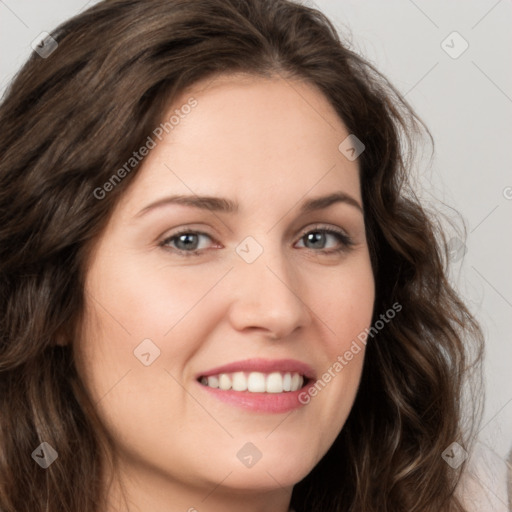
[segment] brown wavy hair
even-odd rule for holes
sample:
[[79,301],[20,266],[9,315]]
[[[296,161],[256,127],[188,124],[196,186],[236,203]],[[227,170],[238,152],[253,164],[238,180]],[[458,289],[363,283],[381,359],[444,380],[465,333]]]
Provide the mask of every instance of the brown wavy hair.
[[[11,83],[0,105],[0,470],[0,508],[5,512],[101,512],[104,502],[101,490],[106,471],[99,458],[104,453],[114,465],[113,441],[102,424],[76,370],[72,340],[80,330],[84,305],[84,279],[90,250],[123,193],[137,174],[137,167],[100,201],[94,195],[146,140],[178,93],[200,80],[231,73],[305,81],[317,87],[330,102],[349,131],[367,146],[359,159],[366,228],[376,286],[374,321],[397,301],[404,309],[368,343],[360,387],[349,417],[331,448],[312,471],[294,486],[291,505],[297,512],[465,512],[455,490],[465,464],[454,470],[442,459],[442,452],[455,440],[469,451],[480,417],[478,377],[483,348],[482,330],[449,281],[449,248],[439,215],[422,206],[411,188],[416,140],[429,132],[397,90],[341,37],[331,22],[318,10],[286,0],[106,0],[60,25],[52,34],[59,47],[45,59],[34,52]],[[30,455],[43,440],[58,451],[58,459],[43,471]]]

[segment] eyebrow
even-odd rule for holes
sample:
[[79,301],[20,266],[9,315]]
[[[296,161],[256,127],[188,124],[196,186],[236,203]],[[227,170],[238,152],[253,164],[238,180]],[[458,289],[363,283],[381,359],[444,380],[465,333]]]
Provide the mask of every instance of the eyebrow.
[[[138,212],[134,218],[139,218],[151,211],[173,204],[182,205],[190,207],[218,212],[230,213],[232,214],[238,212],[239,207],[238,203],[225,198],[210,196],[186,195],[175,195],[162,198],[148,205]],[[300,209],[302,214],[327,208],[332,205],[338,203],[344,203],[356,208],[363,214],[363,209],[359,202],[351,196],[343,192],[337,192],[328,195],[311,199],[303,203]]]

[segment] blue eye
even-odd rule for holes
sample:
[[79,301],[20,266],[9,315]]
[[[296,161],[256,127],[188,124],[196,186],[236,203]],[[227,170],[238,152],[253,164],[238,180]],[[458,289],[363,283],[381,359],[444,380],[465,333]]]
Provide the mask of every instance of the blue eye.
[[[341,231],[331,228],[322,227],[318,228],[310,229],[302,234],[299,240],[309,244],[310,247],[302,246],[317,253],[326,254],[332,254],[346,251],[355,244],[350,237]],[[188,230],[184,230],[174,234],[162,241],[159,245],[167,250],[185,256],[197,256],[201,255],[203,250],[207,248],[209,243],[201,244],[201,238],[205,239],[214,240],[210,236],[202,232]],[[334,247],[324,248],[330,239],[334,239]]]
[[[354,244],[352,240],[349,236],[342,232],[332,228],[317,228],[308,231],[299,239],[305,243],[312,244],[309,248],[320,250],[316,251],[327,254],[334,253],[338,253],[347,250]],[[333,248],[327,249],[324,247],[330,237],[337,240],[338,246],[335,245]]]
[[211,237],[204,233],[193,231],[184,231],[177,233],[166,239],[161,244],[162,246],[167,247],[171,244],[175,245],[169,249],[174,249],[178,252],[187,255],[197,255],[199,250],[204,249],[204,247],[199,247],[200,237],[205,237],[211,239]]

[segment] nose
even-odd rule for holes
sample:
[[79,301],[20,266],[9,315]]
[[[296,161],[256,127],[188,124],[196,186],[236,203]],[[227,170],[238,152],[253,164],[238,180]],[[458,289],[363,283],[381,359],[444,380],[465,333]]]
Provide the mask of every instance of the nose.
[[271,258],[266,256],[267,250],[255,261],[249,264],[242,260],[237,261],[233,274],[233,278],[236,283],[233,290],[229,313],[231,325],[238,331],[258,331],[262,334],[281,340],[301,327],[306,327],[312,321],[312,313],[308,305],[308,298],[306,294],[306,283],[302,283],[298,274],[285,259],[282,255]]

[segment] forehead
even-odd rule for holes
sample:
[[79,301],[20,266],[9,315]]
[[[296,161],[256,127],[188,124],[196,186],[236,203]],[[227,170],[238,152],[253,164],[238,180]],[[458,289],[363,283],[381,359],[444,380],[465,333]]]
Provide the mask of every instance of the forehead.
[[[179,95],[161,119],[164,123],[174,114],[179,121],[161,139],[145,158],[125,201],[130,209],[137,207],[141,201],[152,199],[156,193],[170,192],[175,193],[243,196],[248,200],[266,190],[269,198],[284,200],[283,194],[296,200],[310,191],[316,194],[332,192],[335,187],[359,197],[359,175],[357,161],[349,161],[337,148],[349,134],[342,121],[325,96],[314,86],[308,83],[276,77],[271,79],[245,75],[230,75],[200,82]],[[182,108],[192,102],[196,102],[193,108]]]

